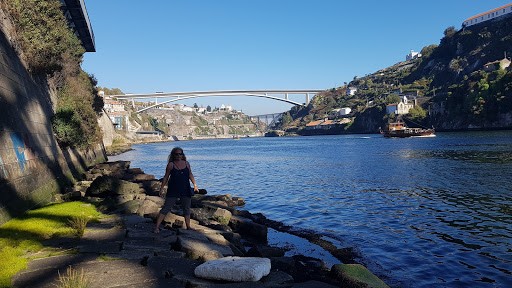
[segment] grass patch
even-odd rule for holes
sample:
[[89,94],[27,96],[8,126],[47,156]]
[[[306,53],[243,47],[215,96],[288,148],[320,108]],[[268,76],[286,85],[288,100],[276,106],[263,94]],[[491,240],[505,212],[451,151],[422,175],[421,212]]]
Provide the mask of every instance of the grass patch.
[[63,276],[59,274],[59,285],[56,286],[59,288],[87,288],[91,287],[91,283],[90,281],[86,276],[83,269],[83,267],[79,273],[76,269],[75,271],[70,265],[67,270],[67,276]]
[[103,254],[102,254],[96,259],[104,261],[112,261],[123,260],[120,258],[118,258],[107,256]]
[[10,278],[19,271],[26,268],[26,264],[30,259],[27,255],[37,252],[43,249],[42,241],[49,238],[75,234],[75,230],[69,226],[70,219],[83,215],[92,216],[91,220],[96,222],[100,214],[95,206],[84,202],[76,201],[72,202],[50,204],[38,209],[29,211],[22,216],[11,220],[0,227],[0,260],[0,287],[10,287]]

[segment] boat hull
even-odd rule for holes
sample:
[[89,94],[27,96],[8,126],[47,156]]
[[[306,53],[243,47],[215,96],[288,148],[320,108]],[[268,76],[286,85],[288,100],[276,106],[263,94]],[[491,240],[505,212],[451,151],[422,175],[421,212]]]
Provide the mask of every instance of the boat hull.
[[396,130],[386,131],[382,131],[383,136],[386,137],[404,138],[411,137],[418,137],[433,136],[436,130],[432,129],[417,129],[405,128],[407,129]]

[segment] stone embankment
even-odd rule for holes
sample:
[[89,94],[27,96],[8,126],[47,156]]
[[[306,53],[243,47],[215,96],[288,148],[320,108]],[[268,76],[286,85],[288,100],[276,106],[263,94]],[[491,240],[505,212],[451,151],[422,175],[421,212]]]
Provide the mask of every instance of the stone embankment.
[[[84,273],[92,287],[388,287],[363,266],[356,264],[340,264],[328,269],[322,260],[303,255],[287,256],[284,249],[267,246],[267,225],[286,230],[286,226],[269,220],[262,215],[233,208],[246,204],[242,198],[225,195],[208,195],[204,189],[192,199],[192,227],[197,230],[185,230],[183,217],[172,213],[166,214],[160,234],[153,233],[155,220],[164,201],[158,194],[161,182],[137,168],[129,168],[129,162],[119,161],[96,165],[85,174],[85,179],[55,200],[60,201],[87,200],[99,203],[99,209],[105,216],[97,223],[89,223],[83,238],[63,237],[49,239],[43,244],[61,252],[54,256],[37,259],[28,263],[28,269],[21,271],[11,278],[13,287],[54,287],[59,284],[59,275],[66,275],[68,268]],[[312,232],[301,235],[314,239]]]

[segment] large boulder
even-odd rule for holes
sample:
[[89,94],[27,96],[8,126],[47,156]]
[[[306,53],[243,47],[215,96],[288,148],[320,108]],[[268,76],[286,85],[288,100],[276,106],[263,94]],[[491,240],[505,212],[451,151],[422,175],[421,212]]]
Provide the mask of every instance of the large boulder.
[[251,220],[247,218],[236,216],[232,216],[229,223],[230,227],[236,232],[246,237],[251,238],[256,241],[266,243],[267,239],[268,228],[263,225],[255,223]]
[[270,273],[271,265],[270,259],[266,258],[248,257],[226,257],[206,262],[196,267],[193,274],[197,277],[205,279],[219,280],[237,282],[259,281],[262,277],[267,275]]
[[137,211],[137,214],[140,216],[149,215],[154,214],[158,212],[160,208],[161,207],[154,202],[150,200],[144,200],[144,201]]
[[389,286],[387,285],[364,266],[359,264],[338,264],[332,266],[331,273],[336,279],[350,287],[378,288],[389,288]]
[[226,256],[233,256],[234,254],[232,250],[229,246],[222,245],[205,240],[191,237],[183,236],[178,236],[178,241],[176,242],[176,246],[177,250],[181,251],[186,253],[187,257],[196,260],[203,262],[219,258]]
[[138,184],[122,180],[115,177],[109,176],[102,176],[95,179],[91,184],[87,190],[85,195],[92,197],[101,197],[103,198],[107,196],[114,195],[137,194],[139,193],[140,189]]

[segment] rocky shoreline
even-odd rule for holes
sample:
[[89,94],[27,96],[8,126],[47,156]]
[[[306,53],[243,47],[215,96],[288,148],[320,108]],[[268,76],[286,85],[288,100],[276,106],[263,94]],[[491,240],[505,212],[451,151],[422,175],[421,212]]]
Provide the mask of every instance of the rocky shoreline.
[[[282,223],[270,220],[260,213],[256,214],[236,208],[245,205],[244,199],[227,195],[210,195],[203,189],[192,198],[191,214],[193,231],[184,229],[184,217],[171,213],[166,214],[161,232],[157,234],[152,233],[155,220],[164,201],[158,194],[161,182],[138,168],[131,168],[128,160],[99,164],[85,172],[85,180],[79,182],[66,193],[58,196],[54,201],[67,201],[84,200],[99,203],[98,209],[107,216],[98,223],[89,223],[85,235],[80,239],[65,237],[50,239],[45,245],[66,251],[75,250],[76,254],[47,257],[31,261],[26,271],[21,271],[12,278],[12,287],[47,287],[58,284],[58,271],[62,276],[70,265],[75,269],[83,269],[93,287],[336,287],[389,287],[362,265],[355,263],[356,254],[349,248],[339,248],[311,231],[298,231]],[[267,238],[269,228],[304,238],[328,251],[342,263],[327,267],[322,260],[304,255],[286,256],[286,249],[269,246]],[[182,211],[178,207],[172,211]]]

